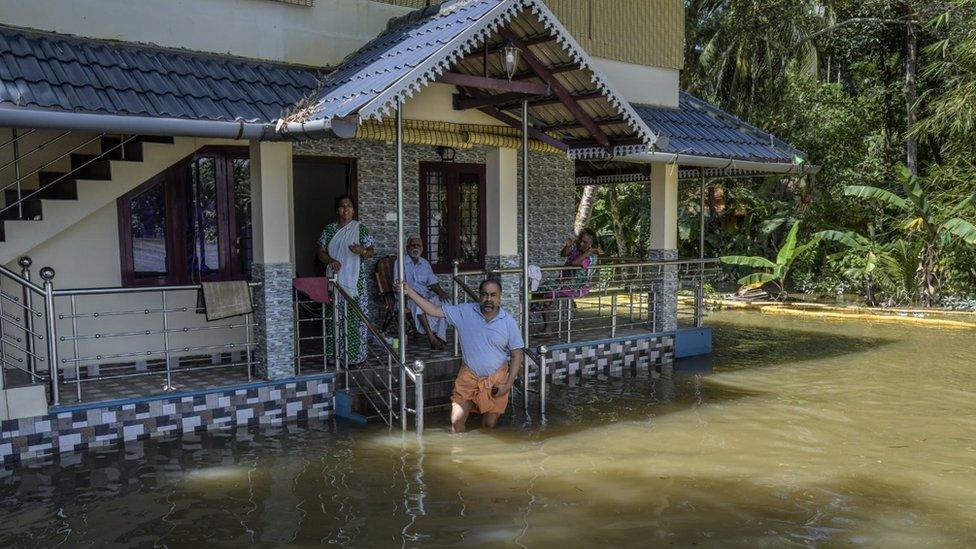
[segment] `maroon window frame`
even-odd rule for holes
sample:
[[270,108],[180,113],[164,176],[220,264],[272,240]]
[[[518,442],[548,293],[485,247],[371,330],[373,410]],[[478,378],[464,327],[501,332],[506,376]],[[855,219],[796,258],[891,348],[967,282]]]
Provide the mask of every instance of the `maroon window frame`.
[[452,271],[453,261],[461,257],[461,180],[462,176],[473,176],[477,178],[478,186],[478,256],[476,261],[459,262],[459,268],[463,270],[484,269],[486,250],[486,172],[485,165],[479,164],[444,162],[421,162],[419,168],[420,227],[426,255],[430,260],[429,225],[428,215],[430,208],[428,191],[428,180],[431,173],[440,173],[446,184],[447,197],[446,212],[447,244],[445,252],[436,262],[430,261],[435,273],[447,273]]
[[[117,199],[122,286],[150,286],[188,284],[204,281],[249,279],[250,275],[241,264],[237,242],[246,235],[237,235],[237,216],[234,192],[233,169],[234,160],[249,159],[249,150],[245,147],[207,146],[196,151]],[[193,223],[188,217],[187,174],[192,163],[204,157],[214,157],[216,186],[219,267],[213,272],[198,279],[189,272],[188,259],[194,242],[188,236]],[[132,200],[157,185],[162,185],[164,192],[166,232],[165,238],[166,260],[166,275],[153,277],[136,277],[133,252],[133,238],[130,225]]]

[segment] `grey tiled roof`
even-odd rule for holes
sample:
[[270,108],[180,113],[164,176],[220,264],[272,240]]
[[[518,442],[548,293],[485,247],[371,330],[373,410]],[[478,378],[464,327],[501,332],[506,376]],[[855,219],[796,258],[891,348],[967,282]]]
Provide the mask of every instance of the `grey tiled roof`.
[[270,122],[279,118],[283,110],[311,92],[318,84],[313,70],[278,64],[257,62],[207,54],[164,49],[156,47],[79,38],[0,27],[0,105],[94,113],[227,121]]
[[316,105],[306,119],[325,119],[357,113],[371,102],[378,100],[388,102],[394,97],[383,97],[396,83],[418,68],[425,74],[427,80],[433,80],[434,71],[445,68],[438,55],[449,44],[462,44],[475,38],[478,32],[487,27],[492,17],[512,8],[512,0],[471,0],[464,2],[455,2],[456,8],[446,9],[451,2],[416,11],[391,22],[386,31],[345,59],[336,71],[328,76],[316,99]]
[[631,104],[647,125],[654,131],[667,136],[666,146],[656,148],[661,152],[720,158],[772,162],[792,162],[795,156],[805,157],[804,153],[760,130],[686,92],[680,92],[678,109],[638,104]]

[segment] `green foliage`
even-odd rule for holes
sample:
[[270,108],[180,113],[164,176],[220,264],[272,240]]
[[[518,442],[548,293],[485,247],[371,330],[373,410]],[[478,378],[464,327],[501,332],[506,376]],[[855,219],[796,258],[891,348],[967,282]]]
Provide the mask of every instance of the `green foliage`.
[[770,283],[776,287],[781,298],[785,299],[787,295],[786,280],[794,261],[815,247],[818,243],[819,237],[815,236],[812,240],[799,246],[797,240],[800,223],[794,223],[784,241],[777,252],[775,262],[760,256],[722,256],[721,261],[726,264],[744,266],[769,270],[763,272],[753,273],[740,278],[738,282],[744,290],[760,287]]

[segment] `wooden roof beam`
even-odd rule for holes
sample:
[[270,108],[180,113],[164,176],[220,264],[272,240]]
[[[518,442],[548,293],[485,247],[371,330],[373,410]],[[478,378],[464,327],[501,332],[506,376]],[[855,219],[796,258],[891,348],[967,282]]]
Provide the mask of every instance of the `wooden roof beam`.
[[[522,39],[527,45],[536,45],[551,42],[556,40],[556,36],[552,34],[546,33],[526,37]],[[483,46],[480,48],[471,52],[464,57],[464,60],[473,59],[480,59],[485,52],[485,47]],[[497,52],[501,50],[507,45],[507,40],[499,43],[487,46],[487,53],[489,54]]]
[[[491,106],[485,106],[478,109],[482,112],[512,127],[522,129],[522,121],[500,111],[497,107]],[[569,147],[564,143],[553,137],[548,135],[529,125],[528,128],[529,136],[537,140],[548,144],[562,151],[567,151]],[[487,95],[475,90],[465,89],[465,92],[475,98],[481,98]]]
[[511,103],[515,101],[520,102],[529,95],[517,92],[506,92],[493,95],[482,94],[477,97],[462,97],[455,95],[453,101],[453,108],[456,110],[465,110],[484,107],[485,106],[492,106],[504,103]]
[[438,77],[437,82],[459,86],[486,89],[491,89],[506,92],[515,92],[523,94],[530,94],[544,96],[549,95],[549,87],[546,83],[523,82],[514,82],[509,80],[451,72],[445,72]]
[[583,126],[598,143],[605,147],[610,147],[610,142],[607,136],[549,70],[530,50],[528,45],[509,29],[503,27],[499,29],[501,35],[511,41],[521,52],[522,59],[541,77],[543,81],[548,83],[553,93]]

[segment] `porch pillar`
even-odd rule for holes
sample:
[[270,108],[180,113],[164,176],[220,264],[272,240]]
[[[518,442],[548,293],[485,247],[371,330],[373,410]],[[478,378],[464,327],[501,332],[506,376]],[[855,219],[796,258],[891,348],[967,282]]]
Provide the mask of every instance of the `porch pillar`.
[[292,158],[292,144],[288,142],[263,142],[251,141],[250,146],[251,206],[253,247],[252,280],[263,284],[255,290],[255,307],[254,311],[256,372],[258,376],[270,380],[286,378],[294,375],[294,317],[292,301],[292,284],[295,254],[294,243]]
[[[514,268],[520,267],[519,247],[518,184],[518,151],[514,149],[492,148],[486,154],[486,256],[485,261],[486,270]],[[520,292],[521,276],[516,274],[502,276],[502,305],[505,310],[519,318],[521,313],[521,296]]]
[[[677,247],[678,190],[678,164],[652,163],[651,168],[650,197],[650,218],[651,238],[649,256],[650,261],[676,260],[678,256]],[[655,294],[651,304],[654,323],[654,331],[661,332],[675,331],[677,327],[677,295],[679,283],[676,266],[665,266],[660,273],[660,280],[653,285]]]

